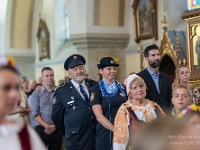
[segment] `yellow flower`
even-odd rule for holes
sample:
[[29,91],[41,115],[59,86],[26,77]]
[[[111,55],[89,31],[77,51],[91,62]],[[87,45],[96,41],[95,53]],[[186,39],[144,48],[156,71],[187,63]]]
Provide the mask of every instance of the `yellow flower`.
[[182,118],[183,117],[183,113],[179,113],[177,116],[177,118]]
[[198,106],[197,106],[193,104],[192,103],[191,107],[193,111],[197,111],[198,110]]
[[8,65],[12,67],[16,66],[15,65],[15,61],[13,57],[11,56],[6,57],[8,58]]

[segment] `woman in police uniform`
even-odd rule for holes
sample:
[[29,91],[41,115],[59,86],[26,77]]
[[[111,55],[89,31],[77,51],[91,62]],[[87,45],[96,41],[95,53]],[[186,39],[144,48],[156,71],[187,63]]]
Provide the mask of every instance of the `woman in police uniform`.
[[90,103],[97,119],[98,123],[97,122],[96,133],[96,150],[111,150],[112,148],[113,129],[114,119],[118,109],[122,103],[126,102],[126,93],[124,88],[119,82],[115,80],[116,73],[116,69],[119,65],[114,62],[113,58],[109,57],[104,57],[97,66],[103,78],[99,82],[97,85],[92,88],[91,92]]

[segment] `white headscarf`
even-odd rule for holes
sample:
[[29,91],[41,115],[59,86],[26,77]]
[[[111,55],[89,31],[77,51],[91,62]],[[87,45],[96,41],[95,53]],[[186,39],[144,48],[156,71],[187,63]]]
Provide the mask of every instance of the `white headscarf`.
[[130,83],[136,78],[142,78],[135,74],[131,74],[133,75],[129,75],[126,80],[126,86],[127,96],[129,94],[130,88]]

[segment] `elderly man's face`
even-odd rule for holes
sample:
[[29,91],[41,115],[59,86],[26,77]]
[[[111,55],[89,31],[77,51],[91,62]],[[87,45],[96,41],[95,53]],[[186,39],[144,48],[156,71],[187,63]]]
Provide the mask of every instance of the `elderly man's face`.
[[71,78],[72,79],[76,82],[80,84],[81,83],[83,82],[85,78],[86,72],[84,65],[78,65],[70,69],[69,70],[69,75]]

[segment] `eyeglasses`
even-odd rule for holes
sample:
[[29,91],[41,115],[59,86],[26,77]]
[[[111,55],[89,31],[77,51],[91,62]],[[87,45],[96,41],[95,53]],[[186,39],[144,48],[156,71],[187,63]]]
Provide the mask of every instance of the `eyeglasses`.
[[191,72],[185,71],[187,72],[180,72],[179,75],[189,74]]

